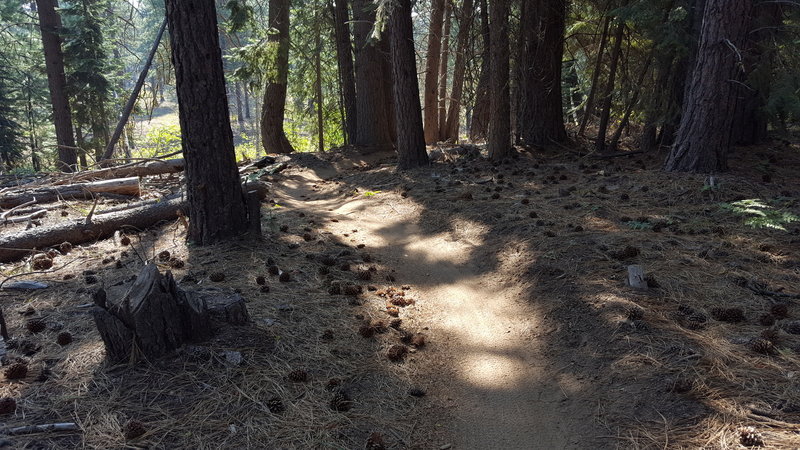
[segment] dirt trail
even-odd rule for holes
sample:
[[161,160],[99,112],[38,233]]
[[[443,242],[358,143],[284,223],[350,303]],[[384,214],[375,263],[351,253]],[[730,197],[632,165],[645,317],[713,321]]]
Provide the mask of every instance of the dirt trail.
[[549,449],[598,447],[593,443],[597,434],[594,417],[596,406],[580,400],[578,383],[558,376],[559,367],[570,362],[549,360],[540,338],[553,331],[543,324],[539,312],[527,301],[521,287],[506,281],[502,273],[484,271],[473,253],[481,251],[480,235],[468,233],[428,233],[413,201],[403,199],[395,193],[345,198],[322,194],[310,186],[324,182],[309,170],[287,178],[278,189],[279,201],[289,207],[322,214],[339,222],[326,221],[324,230],[362,244],[383,264],[396,270],[398,283],[411,285],[414,297],[419,299],[413,321],[427,328],[430,344],[415,360],[421,385],[427,389],[431,410],[418,424],[420,438],[435,440],[419,448],[447,448],[447,443],[458,449]]

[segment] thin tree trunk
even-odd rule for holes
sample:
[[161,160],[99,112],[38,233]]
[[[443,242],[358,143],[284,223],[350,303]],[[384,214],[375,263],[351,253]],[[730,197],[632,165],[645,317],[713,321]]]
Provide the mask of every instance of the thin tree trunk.
[[620,21],[615,32],[614,38],[615,40],[611,55],[609,74],[605,91],[603,95],[603,103],[595,146],[596,150],[600,153],[606,153],[608,150],[605,142],[607,129],[610,117],[617,68],[621,51],[621,47],[624,35],[625,26],[624,22]]
[[451,27],[452,8],[450,0],[445,0],[445,12],[444,25],[442,37],[442,53],[439,66],[438,97],[438,109],[437,118],[439,129],[437,141],[446,141],[447,127],[446,119],[447,115],[446,107],[447,95],[450,41]]
[[611,16],[606,16],[604,22],[602,33],[596,60],[589,93],[587,99],[583,117],[578,131],[578,135],[583,136],[590,117],[594,114],[594,104],[599,82],[599,78],[601,73],[603,57],[607,43],[611,20]]
[[249,88],[248,87],[246,83],[243,87],[244,95],[244,112],[245,118],[249,120],[251,119],[250,100]]
[[665,171],[680,171],[710,173],[727,170],[727,156],[731,142],[731,129],[736,101],[734,82],[741,72],[741,49],[746,39],[752,5],[752,0],[732,2],[725,0],[707,0],[702,23],[702,28],[696,61],[675,143],[665,164]]
[[443,137],[445,141],[456,142],[459,137],[459,122],[460,118],[464,79],[466,70],[466,51],[474,15],[473,4],[473,0],[464,0],[458,22],[459,26],[454,67],[452,90],[450,98],[446,121],[446,130]]
[[315,5],[316,14],[315,15],[316,28],[315,39],[315,92],[317,111],[318,151],[324,153],[324,132],[323,109],[322,75],[321,66],[321,51],[322,51],[320,15],[318,12],[320,9],[319,5]]
[[490,6],[491,29],[490,84],[490,108],[491,112],[487,147],[490,158],[496,161],[505,158],[510,154],[511,146],[509,83],[509,47],[508,24],[509,7],[508,0],[493,0]]
[[489,22],[489,13],[487,0],[481,0],[481,24],[483,40],[482,65],[476,89],[476,95],[470,125],[470,140],[474,141],[478,141],[486,138],[489,121],[490,104],[489,97],[490,71],[490,48],[491,40]]
[[242,97],[241,86],[239,81],[234,82],[235,94],[235,99],[237,115],[237,123],[241,133],[244,123]]
[[284,122],[288,74],[289,40],[289,18],[290,0],[270,0],[268,18],[269,26],[271,31],[266,40],[277,47],[274,63],[274,69],[265,86],[261,119],[261,126],[262,142],[266,153],[292,153],[294,150],[285,133]]
[[624,112],[623,118],[611,138],[609,145],[610,151],[612,152],[616,151],[623,131],[629,124],[630,117],[638,101],[642,86],[646,77],[649,72],[654,53],[654,50],[651,50],[646,60],[644,67],[636,84],[633,88],[633,92]]
[[[122,133],[123,129],[127,123],[148,73],[164,32],[167,23],[165,19],[162,23],[150,51],[147,59],[134,88],[124,108],[120,119],[100,159],[105,160],[113,157],[114,148]],[[155,91],[153,94],[155,102]]]
[[71,172],[75,170],[77,162],[71,112],[66,90],[66,80],[61,39],[59,35],[62,25],[60,15],[55,11],[58,6],[57,0],[36,0],[48,81],[58,148],[58,169],[65,172]]
[[354,75],[352,48],[350,33],[348,7],[348,0],[336,0],[332,8],[334,13],[334,27],[340,85],[343,101],[346,137],[346,142],[354,143],[357,131],[356,90]]
[[[237,168],[227,99],[214,0],[166,0],[166,9],[175,75],[183,151],[186,164],[187,199],[189,215],[188,239],[199,245],[206,245],[244,233],[248,230],[248,215]],[[260,220],[257,216],[249,220]]]
[[423,166],[429,163],[425,143],[416,66],[416,57],[414,48],[411,0],[398,0],[391,14],[389,21],[392,65],[393,73],[397,136],[398,168],[402,170]]
[[435,144],[439,135],[437,96],[438,92],[438,78],[441,49],[443,19],[445,7],[445,0],[432,0],[431,7],[431,15],[428,38],[428,44],[426,58],[424,93],[424,122],[425,140],[426,144]]

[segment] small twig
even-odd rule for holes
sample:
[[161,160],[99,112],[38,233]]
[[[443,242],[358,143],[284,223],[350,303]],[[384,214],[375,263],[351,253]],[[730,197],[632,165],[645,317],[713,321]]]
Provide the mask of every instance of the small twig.
[[745,287],[758,295],[775,297],[795,299],[800,299],[800,294],[794,294],[770,291],[756,287],[751,281],[748,281]]
[[0,214],[0,219],[4,220],[9,216],[15,211],[17,210],[36,203],[36,199],[34,196],[32,200],[16,206],[6,211],[1,215]]
[[5,433],[10,435],[27,434],[46,432],[63,431],[75,431],[80,429],[76,423],[69,422],[65,423],[58,423],[37,425],[33,425],[11,428],[5,430]]
[[48,210],[46,209],[42,209],[34,212],[30,214],[9,219],[2,220],[3,225],[10,224],[18,223],[27,222],[40,218],[47,214]]
[[85,225],[91,225],[92,221],[92,217],[93,215],[99,199],[99,196],[95,196],[94,203],[85,220]]

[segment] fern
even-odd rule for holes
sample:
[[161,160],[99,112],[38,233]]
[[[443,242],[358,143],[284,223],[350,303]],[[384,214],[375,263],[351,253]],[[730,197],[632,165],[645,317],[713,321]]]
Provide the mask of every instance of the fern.
[[778,209],[759,199],[747,199],[729,203],[723,203],[719,205],[722,209],[744,217],[744,224],[754,228],[765,228],[776,229],[786,231],[785,225],[795,222],[800,222],[800,216],[788,211]]

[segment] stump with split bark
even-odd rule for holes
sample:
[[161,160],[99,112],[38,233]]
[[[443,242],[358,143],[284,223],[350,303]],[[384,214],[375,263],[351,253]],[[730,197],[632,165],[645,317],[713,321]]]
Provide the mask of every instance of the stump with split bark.
[[219,327],[226,325],[244,325],[250,320],[242,297],[235,293],[221,290],[185,291],[178,287],[171,273],[161,274],[154,263],[144,267],[137,278],[120,299],[111,302],[109,293],[102,289],[95,292],[94,299],[96,305],[93,311],[94,319],[105,345],[107,357],[112,363],[133,362],[143,359],[153,360],[173,352],[188,342],[197,342],[209,339]]

